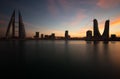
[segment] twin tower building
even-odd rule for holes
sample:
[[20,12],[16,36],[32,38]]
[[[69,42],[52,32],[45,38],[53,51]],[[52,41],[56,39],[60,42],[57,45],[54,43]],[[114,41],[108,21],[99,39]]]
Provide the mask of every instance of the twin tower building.
[[87,40],[100,41],[108,41],[109,39],[109,25],[110,21],[108,20],[106,20],[105,25],[104,31],[102,35],[100,34],[98,26],[98,22],[95,18],[93,21],[93,37],[92,35],[92,31],[89,30],[89,32],[88,30],[86,36],[87,34],[86,39]]
[[[18,39],[25,39],[26,37],[25,27],[24,27],[24,24],[22,19],[22,17],[20,12],[20,10],[18,14],[18,22],[15,21],[15,10],[13,11],[13,13],[9,22],[8,27],[6,32],[6,38],[18,38]],[[18,27],[16,27],[16,22],[18,25],[17,25]],[[17,33],[16,32],[17,32]],[[17,35],[16,35],[17,34]]]

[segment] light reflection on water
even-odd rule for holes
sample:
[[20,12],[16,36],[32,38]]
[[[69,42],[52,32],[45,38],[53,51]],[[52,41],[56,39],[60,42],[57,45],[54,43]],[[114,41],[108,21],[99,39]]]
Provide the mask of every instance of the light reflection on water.
[[7,70],[9,70],[9,72],[14,70],[15,74],[17,71],[17,76],[21,75],[21,72],[23,76],[30,77],[30,76],[34,78],[36,77],[40,77],[49,78],[48,76],[57,78],[61,77],[62,78],[66,77],[67,78],[75,77],[78,78],[90,78],[88,77],[97,78],[99,77],[104,78],[102,77],[109,78],[114,78],[119,76],[120,68],[120,42],[97,42],[75,41],[2,41],[0,42],[1,54],[1,63],[3,68]]

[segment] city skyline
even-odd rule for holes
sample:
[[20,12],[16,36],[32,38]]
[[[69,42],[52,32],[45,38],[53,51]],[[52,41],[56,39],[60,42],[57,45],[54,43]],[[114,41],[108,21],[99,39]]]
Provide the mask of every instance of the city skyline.
[[[114,41],[112,40],[116,41],[120,40],[119,37],[116,36],[116,34],[111,34],[111,38],[110,36],[109,29],[110,24],[110,20],[106,20],[105,23],[104,31],[103,34],[100,33],[98,25],[100,24],[98,23],[97,19],[94,19],[93,22],[93,35],[91,30],[86,31],[86,37],[81,38],[79,37],[73,37],[71,38],[70,34],[69,36],[69,31],[67,30],[65,30],[64,38],[63,36],[59,36],[59,37],[54,34],[56,33],[51,33],[51,35],[47,35],[41,34],[41,37],[39,33],[40,32],[35,32],[35,35],[33,37],[34,39],[43,40],[79,40],[94,41]],[[16,20],[15,18],[16,12],[15,10],[14,10],[8,25],[6,32],[6,36],[5,36],[2,38],[0,39],[19,39],[23,40],[24,39],[28,39],[28,37],[26,37],[26,31],[24,25],[24,24],[21,13],[20,14],[20,10],[19,12],[18,15],[19,13],[18,18],[18,27],[16,27],[16,22],[15,24]],[[30,37],[29,39],[31,39]]]
[[[22,1],[24,0],[18,1],[14,0],[10,1],[6,0],[2,1],[0,6],[2,7],[2,8],[0,12],[0,35],[5,35],[4,32],[6,32],[6,28],[7,28],[11,13],[14,9],[14,8],[19,9],[21,10],[24,21],[25,26],[27,33],[27,37],[32,37],[34,36],[34,32],[40,32],[40,34],[47,34],[55,33],[57,37],[58,36],[64,36],[64,32],[65,30],[69,30],[69,33],[71,37],[85,37],[86,35],[86,31],[88,30],[92,30],[93,28],[93,19],[97,18],[99,25],[99,29],[101,34],[103,33],[104,25],[105,20],[108,19],[111,21],[110,24],[110,35],[113,34],[117,34],[115,35],[120,36],[120,15],[119,6],[120,2],[119,0],[113,1],[115,0],[109,0],[109,5],[108,2],[107,4],[108,0],[91,0],[91,2],[90,2],[87,0],[74,0],[76,1],[68,0],[50,0],[38,1],[40,0],[34,1]],[[8,5],[5,5],[6,4]]]

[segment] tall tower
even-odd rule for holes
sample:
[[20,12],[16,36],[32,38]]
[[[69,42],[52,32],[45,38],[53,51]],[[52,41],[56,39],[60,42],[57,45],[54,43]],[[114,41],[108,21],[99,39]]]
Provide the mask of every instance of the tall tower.
[[35,32],[35,34],[34,38],[39,38],[39,32]]
[[6,34],[6,38],[10,37],[9,36],[11,25],[12,27],[12,38],[16,37],[15,36],[15,10],[14,10],[9,23],[8,26]]
[[68,29],[67,31],[66,29],[65,34],[65,38],[66,40],[69,39]]
[[94,25],[93,23],[94,29],[93,27],[94,35],[94,39],[100,39],[101,35],[98,28],[98,22],[95,18],[93,21]]
[[19,37],[20,39],[24,39],[26,37],[25,32],[25,30],[22,18],[20,11],[19,14]]
[[107,20],[106,19],[105,26],[105,27],[102,37],[103,40],[108,40],[109,38],[109,22],[111,21]]
[[[9,38],[10,30],[11,26],[12,28],[12,38],[15,38],[15,10],[14,10],[9,23],[8,26],[6,33],[6,38]],[[18,31],[19,39],[24,39],[26,35],[25,34],[25,30],[24,25],[22,19],[22,17],[19,11],[19,20],[18,24],[19,22],[18,26],[19,25],[18,29],[20,30],[18,30],[19,32]]]

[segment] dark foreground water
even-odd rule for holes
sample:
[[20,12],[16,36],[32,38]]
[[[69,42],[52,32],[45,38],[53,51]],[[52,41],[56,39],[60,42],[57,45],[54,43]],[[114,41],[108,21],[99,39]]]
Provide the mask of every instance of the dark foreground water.
[[33,79],[120,79],[120,42],[96,42],[76,41],[38,41],[33,40],[29,41],[0,41],[0,72],[1,72],[0,76],[16,78],[16,79],[20,78],[23,79],[27,78],[26,79],[32,78]]

